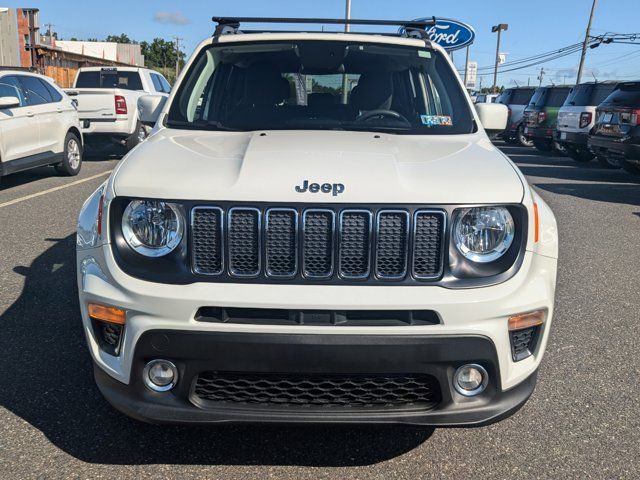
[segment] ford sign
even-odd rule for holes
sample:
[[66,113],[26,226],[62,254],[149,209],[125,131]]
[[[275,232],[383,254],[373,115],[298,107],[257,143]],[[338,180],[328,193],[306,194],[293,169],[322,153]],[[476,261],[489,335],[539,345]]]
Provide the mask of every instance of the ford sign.
[[[446,50],[451,51],[466,47],[473,43],[475,37],[475,33],[472,27],[456,20],[441,18],[436,18],[436,25],[427,25],[426,32],[432,42],[439,44]],[[416,19],[416,21],[422,21],[429,22],[433,20],[433,17]],[[402,28],[400,33],[404,33],[404,28]]]

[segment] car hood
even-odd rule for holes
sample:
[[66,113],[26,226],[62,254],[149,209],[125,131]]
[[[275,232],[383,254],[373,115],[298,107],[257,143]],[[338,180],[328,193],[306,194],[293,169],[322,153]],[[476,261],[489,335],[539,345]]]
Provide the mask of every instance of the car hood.
[[[458,203],[518,203],[523,199],[524,186],[512,163],[482,135],[427,136],[377,134],[368,132],[324,131],[210,132],[162,129],[136,148],[123,160],[114,177],[113,188],[117,196],[213,201],[325,202],[346,203],[426,203],[435,204]],[[304,186],[305,179],[308,183],[332,184],[331,192],[296,191],[296,186]],[[344,189],[333,185],[342,184]]]

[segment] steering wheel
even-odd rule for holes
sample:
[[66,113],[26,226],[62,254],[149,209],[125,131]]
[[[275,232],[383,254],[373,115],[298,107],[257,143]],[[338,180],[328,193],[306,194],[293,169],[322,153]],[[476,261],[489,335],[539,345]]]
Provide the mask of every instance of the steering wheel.
[[354,121],[354,123],[362,123],[367,122],[374,118],[379,117],[389,117],[402,122],[411,127],[411,124],[406,117],[395,111],[386,109],[377,109],[375,110],[368,111],[358,116]]

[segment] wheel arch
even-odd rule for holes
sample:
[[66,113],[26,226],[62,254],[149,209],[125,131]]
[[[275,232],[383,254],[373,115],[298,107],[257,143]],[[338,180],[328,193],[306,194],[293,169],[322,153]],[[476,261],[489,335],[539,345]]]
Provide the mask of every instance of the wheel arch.
[[72,133],[76,135],[80,141],[80,142],[83,147],[84,142],[83,141],[83,137],[81,131],[76,126],[72,126],[67,130],[67,134],[70,133]]

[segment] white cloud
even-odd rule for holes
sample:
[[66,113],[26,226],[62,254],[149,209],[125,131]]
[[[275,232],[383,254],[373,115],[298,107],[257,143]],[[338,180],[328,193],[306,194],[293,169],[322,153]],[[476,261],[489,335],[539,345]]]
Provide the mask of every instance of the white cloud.
[[184,25],[191,23],[191,21],[180,12],[156,12],[154,15],[153,20],[159,23],[165,24]]

